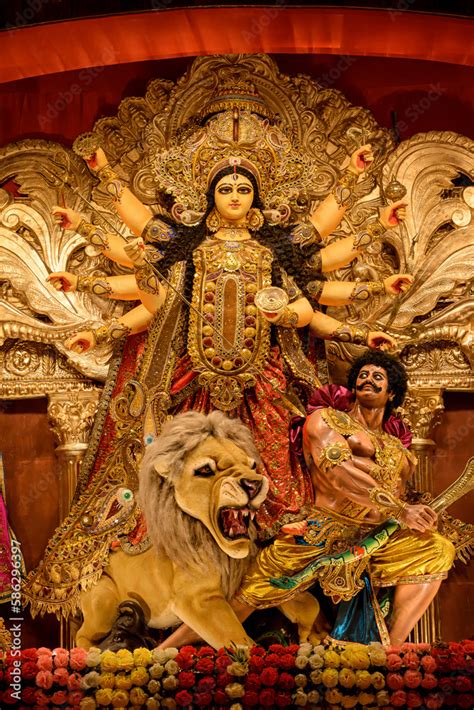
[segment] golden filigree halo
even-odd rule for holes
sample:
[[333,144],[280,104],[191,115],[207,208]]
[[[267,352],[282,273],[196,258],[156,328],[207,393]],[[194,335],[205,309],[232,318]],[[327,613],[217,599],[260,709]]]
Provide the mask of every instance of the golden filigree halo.
[[207,195],[209,184],[220,169],[228,165],[241,165],[249,170],[256,178],[267,219],[271,222],[276,223],[288,220],[292,212],[308,189],[318,168],[311,158],[294,148],[288,138],[280,128],[248,111],[235,109],[224,112],[213,118],[203,127],[180,139],[168,150],[153,156],[156,179],[159,188],[175,196],[176,200],[172,213],[175,218],[189,225],[198,223],[207,207]]

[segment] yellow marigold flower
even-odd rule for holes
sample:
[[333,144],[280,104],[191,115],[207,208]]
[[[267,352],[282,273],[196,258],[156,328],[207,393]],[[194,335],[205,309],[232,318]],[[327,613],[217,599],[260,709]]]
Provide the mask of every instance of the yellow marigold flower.
[[348,689],[353,687],[356,681],[356,677],[354,672],[348,668],[344,668],[339,671],[339,682],[341,686]]
[[299,673],[294,678],[296,686],[300,688],[304,688],[307,684],[308,680],[305,674]]
[[338,683],[338,679],[339,675],[337,670],[332,668],[326,668],[322,673],[321,680],[325,687],[330,688],[336,687]]
[[376,671],[378,672],[373,672],[371,675],[371,682],[373,686],[376,690],[380,690],[384,688],[385,686],[385,680],[384,675],[380,672]]
[[310,674],[310,679],[313,684],[316,685],[320,684],[322,681],[322,672],[324,672],[320,669],[316,669],[318,670],[313,670]]
[[304,707],[307,705],[308,697],[306,693],[300,688],[298,688],[295,695],[293,697],[293,702],[295,706],[299,706]]
[[95,699],[98,704],[104,706],[110,705],[111,703],[113,693],[110,688],[104,688],[96,691],[95,694]]
[[342,695],[340,691],[336,688],[332,688],[325,691],[325,700],[329,703],[333,705],[338,704],[341,702],[343,696]]
[[147,649],[142,647],[134,650],[133,655],[134,662],[136,667],[151,665],[153,661],[151,651]]
[[344,661],[343,665],[346,667],[351,667],[355,669],[365,670],[369,667],[370,663],[369,657],[366,649],[356,645],[346,647],[341,654],[341,661]]
[[297,655],[295,659],[295,665],[297,669],[302,670],[308,665],[309,661],[308,657],[304,655]]
[[95,647],[91,647],[87,653],[86,662],[87,667],[94,667],[100,664],[101,658],[101,654],[102,656],[101,650]]
[[150,667],[149,671],[152,678],[157,679],[161,678],[163,676],[164,672],[164,666],[160,663],[155,663]]
[[309,664],[312,669],[318,669],[323,667],[324,663],[324,659],[323,655],[319,654],[314,654],[310,656],[309,660]]
[[131,689],[130,694],[130,702],[134,705],[140,706],[145,704],[147,699],[148,699],[148,695],[144,692],[142,688],[135,687]]
[[116,654],[117,659],[118,663],[118,667],[122,670],[130,671],[134,666],[134,662],[132,653],[126,649],[120,649]]
[[225,688],[225,692],[231,699],[240,698],[244,696],[244,686],[240,683],[235,682],[228,684]]
[[111,672],[101,673],[99,679],[99,684],[102,688],[106,688],[113,689],[115,686],[115,674]]
[[357,670],[356,673],[356,683],[357,687],[363,690],[367,689],[371,684],[371,675],[368,671],[364,670]]
[[297,656],[304,656],[308,657],[311,655],[313,648],[312,644],[308,642],[306,642],[301,644],[297,652]]
[[373,693],[361,692],[358,696],[358,702],[362,705],[369,705],[375,702],[375,697]]
[[358,702],[358,697],[353,695],[349,695],[345,696],[342,696],[340,703],[340,704],[342,708],[353,708],[357,706]]
[[102,653],[101,658],[101,667],[102,671],[109,672],[115,672],[119,667],[119,663],[115,653],[112,651],[107,650]]
[[173,659],[178,655],[179,651],[177,648],[172,647],[172,648],[165,649],[165,653],[167,654],[167,659]]
[[128,707],[128,703],[129,699],[128,692],[125,690],[114,690],[112,696],[112,701],[111,703],[114,708],[124,708]]
[[153,680],[150,680],[147,686],[148,691],[153,695],[159,692],[161,688],[161,684],[159,680],[151,679]]
[[320,702],[321,698],[320,693],[316,690],[312,689],[314,690],[309,691],[307,694],[308,703],[313,704],[311,705],[316,705]]
[[122,690],[129,690],[132,686],[132,681],[130,675],[120,672],[115,675],[115,688]]
[[389,693],[386,689],[381,691],[377,692],[376,696],[377,704],[380,708],[384,706],[389,705]]
[[161,700],[161,706],[162,708],[166,708],[168,710],[175,710],[176,706],[176,701],[172,698],[165,698]]
[[169,658],[169,657],[166,650],[156,648],[151,652],[152,658],[152,659],[155,663],[159,663],[164,665]]
[[239,703],[234,703],[230,706],[230,710],[243,710],[243,706]]
[[162,682],[162,685],[165,690],[170,691],[174,690],[178,685],[178,681],[176,677],[174,676],[169,676],[165,678],[164,678]]
[[160,702],[153,698],[149,698],[146,703],[146,706],[147,710],[159,710],[160,706]]
[[91,697],[86,697],[82,699],[81,700],[79,706],[82,710],[95,710],[97,707],[95,700]]
[[173,675],[177,674],[179,670],[179,668],[178,664],[173,660],[171,659],[166,662],[165,666],[165,670],[166,670],[168,674]]
[[382,647],[369,647],[368,651],[371,664],[377,666],[381,666],[385,667],[386,663],[387,657],[386,653]]
[[131,674],[131,678],[133,685],[138,686],[142,686],[148,683],[150,676],[148,672],[145,667],[139,667],[141,668],[136,668],[132,670]]
[[340,666],[341,662],[339,654],[334,649],[329,649],[324,656],[324,660],[325,666],[332,668],[337,668]]

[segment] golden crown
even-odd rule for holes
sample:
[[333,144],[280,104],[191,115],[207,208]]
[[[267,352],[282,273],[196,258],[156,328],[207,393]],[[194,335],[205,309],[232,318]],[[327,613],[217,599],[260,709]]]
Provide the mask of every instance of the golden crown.
[[256,178],[262,203],[270,221],[277,222],[287,220],[308,187],[318,167],[309,156],[296,150],[281,129],[251,112],[234,107],[214,117],[203,127],[178,139],[169,150],[151,156],[155,171],[155,179],[158,187],[177,198],[172,211],[174,217],[187,224],[197,224],[207,207],[207,193],[211,180],[225,165],[245,166]]

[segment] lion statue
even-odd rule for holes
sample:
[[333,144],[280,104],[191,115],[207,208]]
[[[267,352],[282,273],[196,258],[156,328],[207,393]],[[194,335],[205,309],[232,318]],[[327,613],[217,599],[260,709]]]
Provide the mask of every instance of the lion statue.
[[184,621],[209,644],[217,648],[233,643],[251,643],[229,603],[239,586],[253,548],[255,514],[267,495],[269,482],[255,470],[259,459],[249,430],[237,419],[231,419],[216,410],[207,416],[194,411],[179,415],[165,424],[159,437],[147,447],[140,469],[139,501],[145,517],[153,546],[142,554],[128,555],[121,550],[111,553],[109,564],[97,584],[80,595],[84,621],[77,633],[76,644],[87,648],[107,635],[114,623],[119,605],[124,601],[132,599],[140,603],[150,628],[166,628]]

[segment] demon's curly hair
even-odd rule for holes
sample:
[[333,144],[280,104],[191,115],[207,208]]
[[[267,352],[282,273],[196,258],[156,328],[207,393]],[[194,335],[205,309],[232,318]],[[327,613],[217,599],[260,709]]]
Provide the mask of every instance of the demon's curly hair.
[[399,407],[403,403],[407,390],[408,383],[406,371],[402,363],[395,357],[381,351],[370,349],[353,363],[348,375],[348,389],[354,390],[357,378],[360,371],[364,366],[373,365],[382,368],[386,371],[388,379],[388,389],[394,396],[393,400],[387,402],[384,418],[388,417],[393,409]]
[[[195,249],[203,242],[207,235],[206,218],[215,206],[214,199],[215,186],[224,177],[235,172],[244,176],[251,181],[254,191],[254,196],[252,207],[262,208],[257,182],[252,173],[241,166],[230,166],[218,172],[210,184],[207,196],[207,209],[201,223],[193,228],[180,225],[161,216],[160,219],[174,228],[176,232],[176,238],[172,239],[163,252],[163,257],[157,266],[162,273],[167,273],[173,264],[184,260],[187,265],[187,269],[185,281],[185,297],[189,300],[191,296],[193,272],[192,256]],[[299,246],[293,244],[289,238],[289,229],[277,226],[271,227],[264,224],[257,234],[253,235],[254,239],[271,250],[274,257],[272,268],[272,285],[283,287],[280,266],[284,269],[288,275],[292,276],[299,287],[305,292],[307,283],[312,280],[318,279],[325,280],[323,275],[317,276],[308,269],[305,262],[314,253],[320,249],[320,245],[316,243],[302,250]]]

